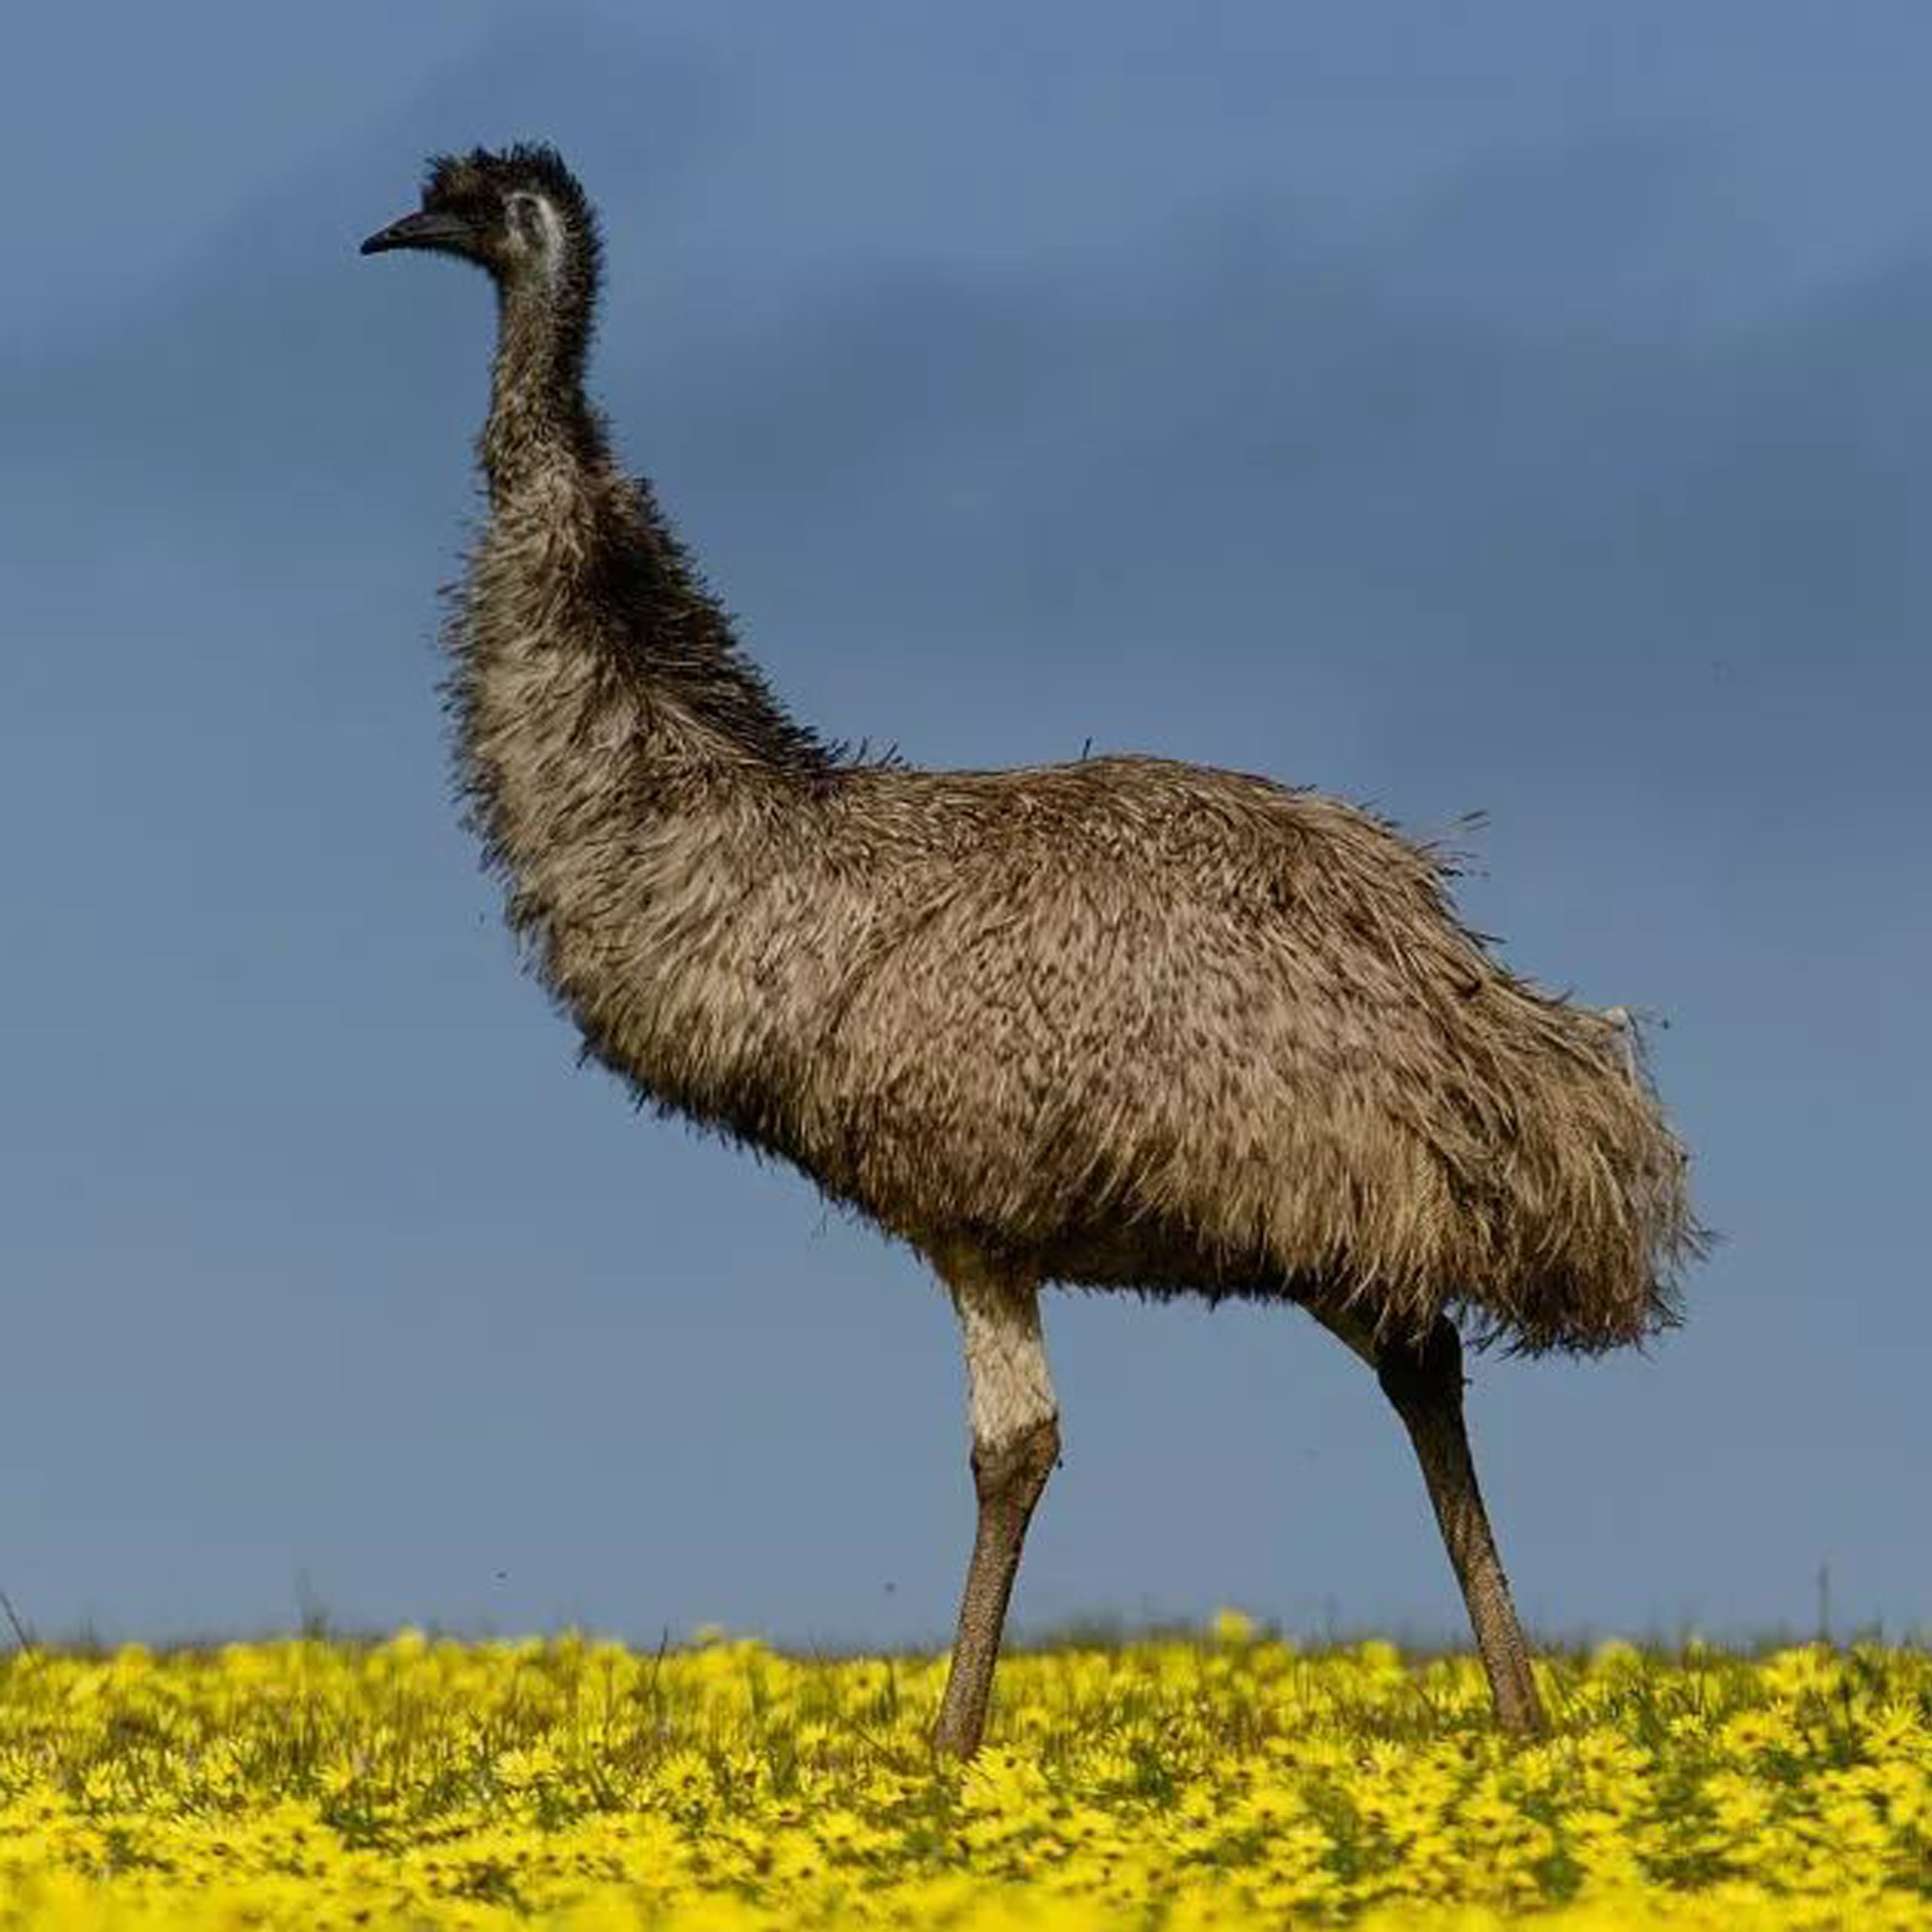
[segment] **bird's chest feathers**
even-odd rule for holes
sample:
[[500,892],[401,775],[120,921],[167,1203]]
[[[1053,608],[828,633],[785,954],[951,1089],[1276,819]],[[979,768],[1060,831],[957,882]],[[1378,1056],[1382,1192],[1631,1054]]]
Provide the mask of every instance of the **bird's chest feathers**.
[[657,1096],[701,1114],[719,1110],[712,1096],[733,1088],[762,1035],[761,946],[746,916],[758,889],[748,856],[765,848],[733,810],[681,771],[675,747],[659,744],[649,692],[614,686],[605,668],[536,623],[520,628],[486,622],[472,640],[466,752],[495,858],[508,884],[511,917],[542,976],[578,1021],[592,1052]]

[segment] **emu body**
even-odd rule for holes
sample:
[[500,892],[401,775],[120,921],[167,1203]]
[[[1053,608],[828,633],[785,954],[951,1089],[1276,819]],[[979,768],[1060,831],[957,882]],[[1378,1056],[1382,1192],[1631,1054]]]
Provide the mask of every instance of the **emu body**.
[[1505,1723],[1531,1730],[1540,1714],[1462,1428],[1458,1314],[1530,1348],[1599,1349],[1635,1340],[1670,1319],[1672,1272],[1698,1238],[1683,1191],[1683,1161],[1618,1025],[1536,990],[1496,964],[1456,920],[1438,857],[1360,810],[1261,778],[1133,756],[1019,770],[928,772],[848,759],[785,716],[641,483],[620,470],[582,386],[600,262],[595,217],[553,152],[527,147],[435,163],[422,208],[364,244],[454,253],[488,268],[500,292],[500,339],[482,455],[490,514],[448,624],[460,769],[476,824],[537,974],[576,1020],[588,1048],[655,1103],[795,1163],[825,1191],[925,1252],[952,1294],[967,1342],[980,1521],[938,1740],[959,1751],[976,1744],[1022,1538],[1060,1444],[1036,1302],[1047,1282],[1297,1301],[1370,1361],[1414,1440]]

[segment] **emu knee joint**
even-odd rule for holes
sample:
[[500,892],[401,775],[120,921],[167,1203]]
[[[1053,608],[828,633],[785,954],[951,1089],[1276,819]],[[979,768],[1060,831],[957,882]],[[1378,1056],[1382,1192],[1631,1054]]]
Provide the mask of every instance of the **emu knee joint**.
[[976,1496],[982,1505],[1010,1502],[1029,1511],[1041,1494],[1060,1455],[1060,1438],[1057,1418],[1050,1416],[1028,1426],[1008,1442],[995,1447],[976,1442],[971,1459]]
[[1438,1316],[1421,1343],[1387,1345],[1378,1350],[1376,1366],[1378,1382],[1386,1396],[1399,1410],[1407,1412],[1431,1402],[1460,1405],[1463,1384],[1462,1343],[1455,1325],[1446,1317]]

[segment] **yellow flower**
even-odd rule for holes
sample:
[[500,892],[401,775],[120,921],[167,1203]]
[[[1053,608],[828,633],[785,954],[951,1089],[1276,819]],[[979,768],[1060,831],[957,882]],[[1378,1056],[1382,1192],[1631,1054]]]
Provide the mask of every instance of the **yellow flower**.
[[372,1932],[808,1932],[848,1926],[958,1932],[1205,1932],[1319,1922],[1430,1932],[1814,1932],[1845,1923],[1886,1932],[1921,1926],[1932,1812],[1932,1666],[1918,1653],[1864,1648],[1850,1660],[1807,1646],[1754,1664],[1704,1647],[1678,1664],[1622,1646],[1540,1666],[1561,1721],[1547,1744],[1511,1747],[1490,1727],[1470,1659],[1412,1660],[1382,1642],[1308,1658],[1228,1612],[1204,1639],[1013,1656],[1002,1672],[993,1744],[966,1768],[934,1761],[926,1738],[944,1674],[936,1658],[803,1664],[724,1636],[660,1659],[582,1636],[465,1646],[410,1632],[368,1648],[304,1641],[94,1660],[44,1654],[0,1662],[0,1932],[271,1932],[353,1925]]
[[1216,1610],[1210,1626],[1215,1641],[1226,1645],[1242,1645],[1252,1640],[1256,1627],[1252,1619],[1238,1609],[1225,1606]]

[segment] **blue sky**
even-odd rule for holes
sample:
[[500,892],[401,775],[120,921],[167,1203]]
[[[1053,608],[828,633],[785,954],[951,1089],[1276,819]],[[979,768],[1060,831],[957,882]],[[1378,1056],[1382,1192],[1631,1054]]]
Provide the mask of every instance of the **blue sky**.
[[[156,1636],[286,1625],[306,1594],[346,1623],[523,1630],[574,1620],[650,1640],[709,1619],[793,1642],[928,1641],[946,1631],[970,1531],[962,1374],[950,1311],[912,1258],[826,1211],[803,1182],[633,1112],[516,970],[448,795],[434,625],[464,535],[492,319],[476,278],[355,256],[356,238],[410,205],[427,150],[530,136],[561,145],[604,208],[614,274],[596,385],[788,701],[826,731],[968,765],[1150,748],[1322,785],[1432,831],[1488,812],[1465,908],[1521,970],[1666,1016],[1656,1065],[1724,1246],[1689,1283],[1690,1324],[1643,1358],[1476,1366],[1478,1449],[1525,1613],[1553,1631],[1804,1625],[1826,1563],[1840,1620],[1932,1625],[1932,1545],[1918,1530],[1932,1330],[1919,1202],[1932,1053],[1924,631],[1932,592],[1932,213],[1922,100],[1932,19],[1916,6],[1331,4],[1022,7],[345,4],[324,11],[79,5],[16,22],[0,91],[10,275],[0,325],[0,803],[8,890],[0,971],[1,1587],[39,1629]],[[1067,1451],[1031,1538],[1018,1619],[1196,1616],[1231,1601],[1288,1624],[1454,1631],[1460,1611],[1401,1433],[1361,1369],[1297,1314],[1054,1295],[1047,1311]]]

